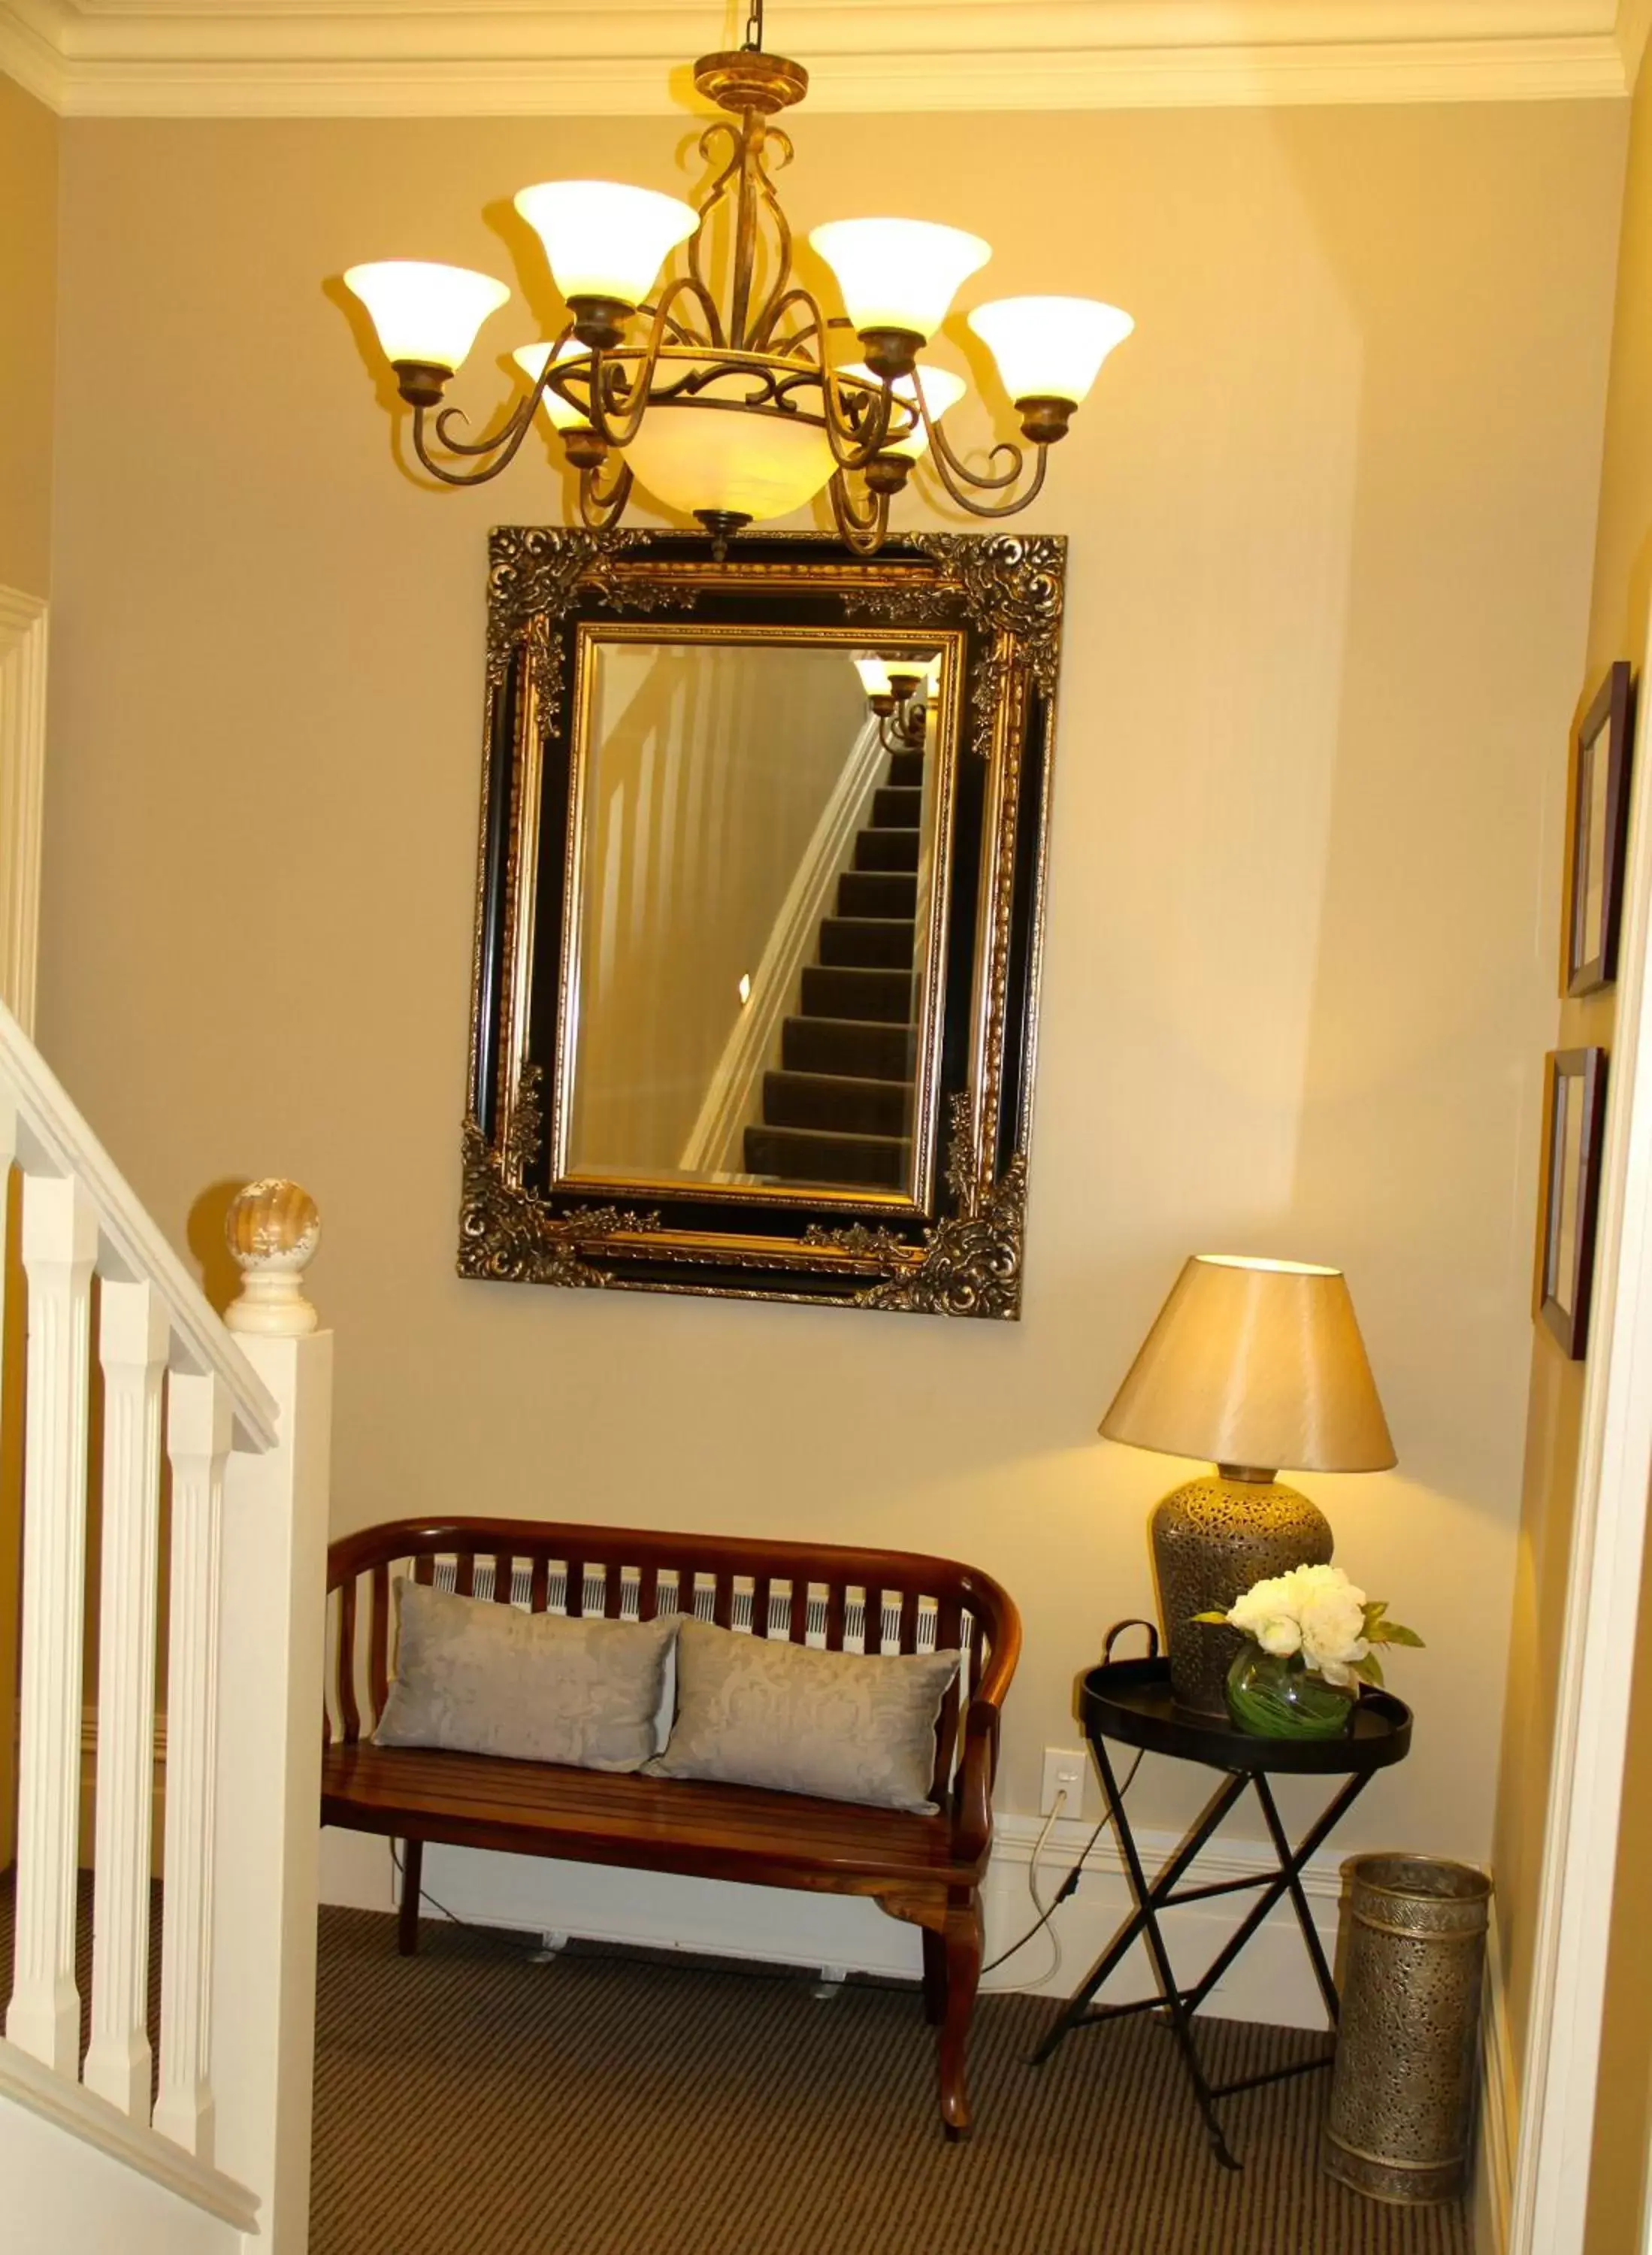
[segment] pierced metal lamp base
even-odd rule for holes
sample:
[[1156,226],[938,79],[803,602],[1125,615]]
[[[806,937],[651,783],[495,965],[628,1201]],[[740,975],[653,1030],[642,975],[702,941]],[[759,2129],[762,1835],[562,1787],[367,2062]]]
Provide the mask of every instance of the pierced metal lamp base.
[[1333,1547],[1332,1529],[1319,1509],[1300,1492],[1266,1477],[1242,1478],[1223,1470],[1171,1492],[1156,1507],[1149,1524],[1161,1621],[1169,1654],[1172,1693],[1177,1704],[1197,1713],[1226,1716],[1225,1680],[1243,1640],[1231,1627],[1196,1623],[1192,1617],[1202,1611],[1226,1611],[1256,1579],[1282,1574],[1300,1564],[1330,1563]]

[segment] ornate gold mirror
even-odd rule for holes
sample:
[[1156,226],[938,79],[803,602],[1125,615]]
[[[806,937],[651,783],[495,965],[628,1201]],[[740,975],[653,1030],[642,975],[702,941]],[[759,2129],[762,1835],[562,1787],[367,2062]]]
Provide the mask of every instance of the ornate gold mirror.
[[1065,555],[1060,540],[920,535],[862,559],[814,537],[746,535],[723,556],[701,535],[507,529],[492,535],[481,879],[460,1272],[473,1277],[784,1298],[1001,1317],[1017,1314],[1051,748]]

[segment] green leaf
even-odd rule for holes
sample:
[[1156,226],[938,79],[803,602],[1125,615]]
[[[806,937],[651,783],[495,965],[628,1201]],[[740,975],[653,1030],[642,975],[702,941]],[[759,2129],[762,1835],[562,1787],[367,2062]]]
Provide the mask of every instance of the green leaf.
[[1227,1626],[1227,1616],[1225,1612],[1218,1611],[1206,1611],[1189,1617],[1192,1620],[1198,1622]]
[[1362,1633],[1369,1639],[1375,1626],[1387,1612],[1388,1601],[1382,1600],[1367,1601],[1364,1608],[1364,1628]]
[[1373,1652],[1362,1661],[1354,1664],[1354,1673],[1376,1688],[1383,1688],[1385,1680],[1381,1666]]
[[1413,1630],[1395,1623],[1385,1622],[1379,1625],[1376,1633],[1377,1641],[1416,1648],[1424,1648],[1424,1640]]

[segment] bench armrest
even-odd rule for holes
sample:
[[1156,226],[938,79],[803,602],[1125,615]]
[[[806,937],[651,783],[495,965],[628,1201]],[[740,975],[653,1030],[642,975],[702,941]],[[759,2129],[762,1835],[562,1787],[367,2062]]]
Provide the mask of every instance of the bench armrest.
[[960,1859],[972,1860],[985,1853],[992,1834],[992,1793],[998,1752],[1001,1711],[997,1700],[979,1696],[971,1703],[964,1718],[962,1757],[955,1781],[953,1816],[953,1849]]

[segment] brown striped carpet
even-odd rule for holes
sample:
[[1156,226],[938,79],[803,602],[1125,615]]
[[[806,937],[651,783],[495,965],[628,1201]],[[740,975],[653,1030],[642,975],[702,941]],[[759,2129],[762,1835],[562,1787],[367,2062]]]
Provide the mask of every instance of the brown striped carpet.
[[[418,1958],[399,1959],[388,1917],[328,1909],[321,1917],[312,2255],[1469,2255],[1468,2223],[1460,2209],[1401,2211],[1363,2202],[1323,2176],[1316,2155],[1328,2078],[1311,2076],[1228,2101],[1224,2117],[1244,2171],[1230,2175],[1210,2158],[1167,2034],[1145,2018],[1074,2034],[1044,2069],[1023,2064],[1055,2009],[1047,2000],[1002,1995],[980,2004],[972,2055],[978,2136],[966,2147],[945,2143],[933,2105],[931,2041],[913,1990],[853,1983],[833,2002],[815,2001],[806,1978],[572,1949],[550,1965],[527,1964],[524,1938],[426,1921]],[[1208,2063],[1222,2080],[1300,2056],[1319,2039],[1248,2024],[1205,2021]]]

